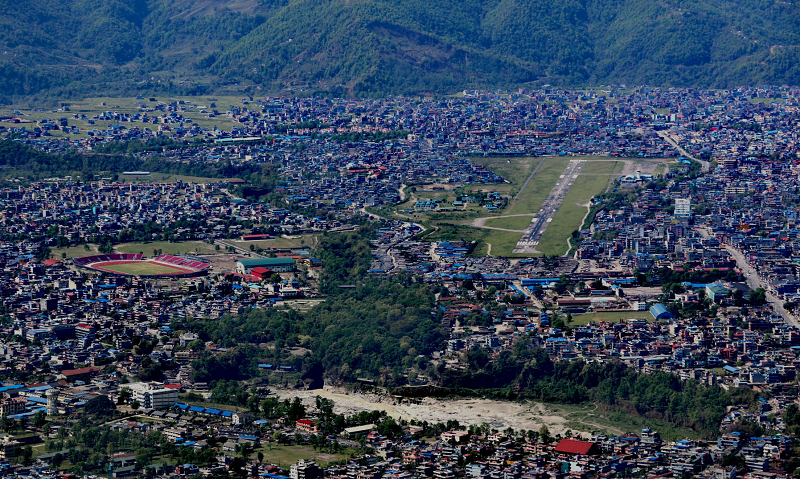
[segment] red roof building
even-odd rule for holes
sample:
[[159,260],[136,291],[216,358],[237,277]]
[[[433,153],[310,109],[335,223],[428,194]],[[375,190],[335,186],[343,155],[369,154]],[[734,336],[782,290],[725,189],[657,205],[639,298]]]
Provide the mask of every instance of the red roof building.
[[319,431],[317,424],[310,420],[306,419],[297,420],[295,425],[297,429],[303,430],[303,431],[311,433],[315,433]]
[[262,267],[258,267],[251,269],[250,274],[260,280],[265,279],[269,279],[274,273],[274,271],[270,269]]
[[555,452],[560,453],[582,455],[587,455],[598,454],[599,451],[595,443],[570,439],[562,439],[555,448]]

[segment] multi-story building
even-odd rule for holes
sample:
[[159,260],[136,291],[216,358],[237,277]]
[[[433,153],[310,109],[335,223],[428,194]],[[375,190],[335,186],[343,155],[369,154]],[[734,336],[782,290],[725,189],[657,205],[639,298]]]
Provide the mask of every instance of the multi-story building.
[[178,402],[179,389],[167,388],[162,384],[155,382],[148,382],[146,383],[135,383],[129,386],[132,394],[132,401],[138,401],[143,408],[164,409],[171,407]]

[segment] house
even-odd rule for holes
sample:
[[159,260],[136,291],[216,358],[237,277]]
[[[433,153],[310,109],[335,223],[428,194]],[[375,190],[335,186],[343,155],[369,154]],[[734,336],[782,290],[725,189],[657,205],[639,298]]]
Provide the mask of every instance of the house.
[[296,421],[295,427],[296,428],[309,433],[318,433],[319,429],[318,425],[312,421],[307,419],[300,419]]
[[254,417],[250,413],[244,412],[233,412],[231,416],[231,423],[234,425],[246,425],[252,423]]
[[591,455],[600,453],[599,449],[595,443],[571,439],[562,439],[555,448],[555,452],[564,454],[585,455]]

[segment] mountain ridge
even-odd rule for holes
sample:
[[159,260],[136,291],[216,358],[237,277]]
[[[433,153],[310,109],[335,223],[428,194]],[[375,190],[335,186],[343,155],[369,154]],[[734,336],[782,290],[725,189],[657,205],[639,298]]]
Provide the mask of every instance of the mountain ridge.
[[327,94],[375,96],[422,92],[447,93],[466,88],[500,88],[547,84],[572,87],[599,84],[644,84],[687,87],[727,87],[749,84],[800,84],[800,8],[790,2],[727,0],[565,0],[557,3],[540,0],[406,0],[391,2],[384,0],[175,0],[104,0],[21,0],[0,7],[0,79],[8,86],[4,100],[27,95],[65,96],[120,91],[167,89],[201,92],[230,84],[257,85],[268,91],[294,84]]

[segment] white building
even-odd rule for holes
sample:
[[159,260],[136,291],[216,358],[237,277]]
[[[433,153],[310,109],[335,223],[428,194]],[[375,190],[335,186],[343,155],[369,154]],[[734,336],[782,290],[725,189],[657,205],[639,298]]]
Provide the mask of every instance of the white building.
[[143,382],[141,383],[135,383],[128,386],[132,394],[132,400],[138,401],[143,408],[164,409],[174,406],[178,401],[179,389],[166,388],[163,384],[156,382]]
[[678,218],[687,218],[691,217],[691,206],[690,199],[676,198],[675,201],[674,216]]

